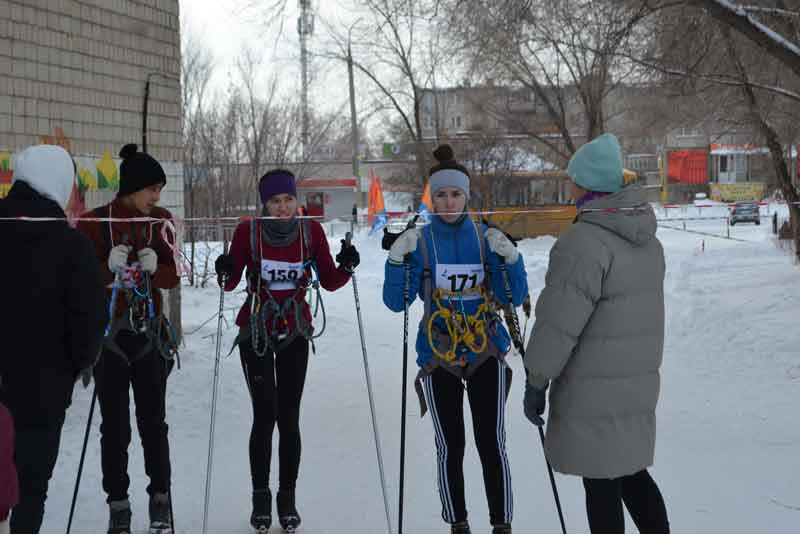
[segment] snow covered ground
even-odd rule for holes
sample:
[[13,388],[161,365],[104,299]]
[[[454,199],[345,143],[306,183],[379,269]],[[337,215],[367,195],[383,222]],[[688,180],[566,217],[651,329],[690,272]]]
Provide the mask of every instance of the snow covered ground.
[[[771,241],[770,224],[735,226],[729,240],[704,234],[727,235],[724,220],[686,221],[687,229],[705,234],[684,233],[681,222],[659,231],[667,257],[667,329],[654,475],[665,496],[674,533],[690,534],[793,533],[800,522],[800,335],[797,327],[800,296],[800,268]],[[336,293],[324,295],[329,316],[328,329],[311,361],[302,412],[303,460],[298,487],[298,507],[304,519],[301,531],[313,534],[348,532],[382,533],[386,530],[351,286]],[[188,337],[182,352],[183,369],[174,372],[169,382],[168,403],[174,478],[174,508],[178,533],[196,533],[201,529],[216,324],[213,320]],[[363,259],[358,278],[389,488],[393,528],[396,524],[402,340],[402,315],[389,312],[380,301],[385,254],[379,250],[379,239],[360,234],[357,240]],[[247,444],[252,411],[236,352],[222,363],[210,533],[249,533],[250,485]],[[560,532],[537,433],[523,416],[521,359],[513,356],[514,382],[508,406],[507,431],[515,494],[515,532]],[[436,489],[435,449],[430,419],[420,420],[412,389],[409,396],[405,531],[414,534],[444,532]],[[42,532],[49,534],[64,530],[92,390],[78,389],[68,414]],[[104,533],[107,514],[100,479],[98,416],[94,422],[73,533]],[[468,444],[465,466],[471,524],[475,533],[489,532],[487,510],[475,445]],[[569,533],[588,533],[580,479],[556,475]],[[185,290],[183,298],[185,329],[189,333],[215,314],[219,297],[216,288]],[[141,451],[135,430],[130,463],[135,532],[146,532],[147,505]],[[543,286],[552,237],[522,241],[533,299]],[[228,326],[233,325],[233,309],[245,299],[242,293],[226,296]],[[411,340],[422,312],[418,302],[412,310]],[[223,339],[226,352],[237,332],[228,327]],[[412,349],[409,379],[416,373]],[[340,236],[330,236],[337,250]],[[627,532],[636,532],[630,520]]]

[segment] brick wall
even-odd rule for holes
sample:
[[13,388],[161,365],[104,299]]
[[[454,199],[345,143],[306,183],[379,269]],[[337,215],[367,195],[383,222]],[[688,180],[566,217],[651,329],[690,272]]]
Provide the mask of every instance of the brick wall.
[[161,161],[168,175],[168,183],[162,195],[162,204],[178,216],[183,216],[181,149],[180,52],[178,0],[0,0],[0,152],[12,153],[28,145],[44,142],[61,144],[69,149],[81,166],[87,206],[92,207],[114,197],[114,184],[101,183],[97,167],[108,152],[119,165],[118,152],[122,145],[133,142],[141,145],[142,108],[145,80],[152,74],[148,116],[148,152]]

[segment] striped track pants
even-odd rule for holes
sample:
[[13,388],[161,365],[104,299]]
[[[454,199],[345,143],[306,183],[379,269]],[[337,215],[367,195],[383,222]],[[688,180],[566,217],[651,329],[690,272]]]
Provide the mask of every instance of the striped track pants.
[[[513,512],[513,500],[510,469],[506,449],[506,439],[504,422],[505,402],[509,376],[507,365],[492,357],[479,367],[467,381],[466,389],[473,421],[474,437],[481,463],[490,516],[491,524],[511,523]],[[423,379],[423,390],[433,423],[437,454],[438,484],[442,507],[442,516],[445,522],[452,523],[467,520],[464,492],[463,460],[465,447],[464,410],[463,406],[464,382],[442,368],[438,368]]]

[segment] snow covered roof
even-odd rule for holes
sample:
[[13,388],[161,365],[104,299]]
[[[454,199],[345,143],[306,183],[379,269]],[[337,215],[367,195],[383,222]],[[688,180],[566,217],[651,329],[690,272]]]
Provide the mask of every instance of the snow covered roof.
[[[711,144],[710,155],[733,155],[737,154],[756,155],[767,155],[770,153],[768,147],[757,147],[753,145],[719,145]],[[791,158],[797,158],[797,145],[791,145]]]
[[515,172],[541,172],[558,170],[557,166],[545,160],[534,152],[513,146],[495,146],[477,153],[473,159],[464,161],[463,164],[470,169],[478,172],[485,173],[508,171]]
[[736,145],[732,144],[710,144],[710,155],[724,155],[747,154],[751,155],[762,154],[768,154],[769,150],[765,147],[759,147],[749,144],[740,144]]

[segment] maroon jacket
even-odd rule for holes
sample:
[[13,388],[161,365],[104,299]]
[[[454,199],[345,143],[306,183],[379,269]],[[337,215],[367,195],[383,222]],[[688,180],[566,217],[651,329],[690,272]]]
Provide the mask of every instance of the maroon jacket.
[[[107,222],[79,221],[77,229],[84,233],[94,244],[96,254],[101,264],[101,271],[104,285],[109,288],[114,280],[114,275],[108,268],[107,264],[112,245],[127,244],[133,247],[128,261],[137,261],[137,250],[148,247],[156,252],[158,259],[158,267],[152,278],[152,287],[167,290],[176,287],[180,282],[172,251],[161,236],[161,224],[151,224],[147,222],[113,222],[111,226],[113,237],[109,234],[109,226]],[[119,198],[111,203],[83,214],[81,218],[107,218],[110,210],[113,219],[142,218],[146,216],[125,206]],[[171,219],[170,211],[156,206],[148,217],[159,219]],[[128,310],[124,295],[120,294],[117,298],[115,317],[119,317]],[[162,305],[160,292],[154,290],[153,295],[156,316],[161,313]],[[109,298],[112,290],[107,288]]]
[[4,521],[8,518],[10,510],[18,503],[19,495],[18,483],[16,470],[13,459],[14,451],[14,431],[13,422],[10,414],[4,404],[0,403],[0,521]]
[[[302,233],[306,225],[300,222],[300,234],[294,242],[284,247],[274,247],[267,245],[259,233],[258,237],[261,242],[261,259],[285,262],[296,262],[312,259],[316,266],[321,285],[325,290],[334,291],[345,285],[350,278],[350,274],[335,266],[324,231],[320,223],[310,220],[307,224],[310,229],[310,250],[306,249],[304,237]],[[229,252],[235,262],[235,268],[225,287],[225,291],[233,291],[237,286],[246,267],[249,278],[254,273],[261,273],[261,267],[254,264],[251,249],[251,220],[245,220],[236,227]],[[302,313],[309,325],[312,321],[310,308],[305,300],[306,290],[284,289],[271,290],[272,297],[281,305],[293,296],[301,306]],[[250,316],[250,296],[237,315],[236,324],[241,327],[248,325]],[[261,303],[267,302],[268,297],[265,287],[268,283],[262,279]],[[293,332],[296,326],[293,315],[289,314],[286,328]],[[312,273],[309,265],[302,275],[301,282],[309,280]],[[267,317],[267,334],[271,334],[271,319]]]

